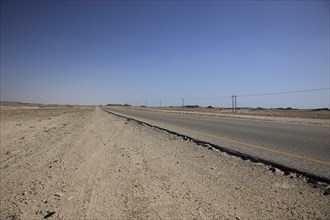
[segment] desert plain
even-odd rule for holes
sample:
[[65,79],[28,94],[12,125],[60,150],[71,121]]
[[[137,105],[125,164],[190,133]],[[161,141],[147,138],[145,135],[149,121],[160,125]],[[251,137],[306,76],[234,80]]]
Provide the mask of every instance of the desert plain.
[[189,140],[146,125],[111,114],[96,106],[35,105],[29,104],[1,103],[0,194],[0,219],[236,219],[330,219],[330,188],[328,184],[309,180],[293,173],[286,175],[282,171],[263,164],[242,159],[211,148],[201,146]]

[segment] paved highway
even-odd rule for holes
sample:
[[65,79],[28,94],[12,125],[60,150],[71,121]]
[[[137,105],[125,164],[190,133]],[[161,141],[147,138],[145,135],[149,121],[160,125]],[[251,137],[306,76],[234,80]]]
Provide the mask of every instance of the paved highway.
[[106,108],[106,110],[160,127],[207,142],[238,152],[257,158],[272,162],[296,170],[323,178],[329,182],[330,178],[330,130],[329,126],[324,126],[303,124],[283,123],[245,119],[240,119],[223,117],[205,116],[172,113],[149,111],[134,110],[127,108]]

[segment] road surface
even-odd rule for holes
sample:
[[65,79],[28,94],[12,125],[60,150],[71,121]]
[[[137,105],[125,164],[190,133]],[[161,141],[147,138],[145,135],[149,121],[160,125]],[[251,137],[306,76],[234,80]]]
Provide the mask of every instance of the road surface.
[[161,112],[134,110],[127,108],[115,108],[111,107],[106,110],[128,117],[132,118],[163,128],[203,141],[217,145],[221,147],[273,163],[310,175],[322,178],[329,182],[330,178],[330,131],[329,126],[312,125],[304,124],[284,123],[245,119],[237,119],[224,117],[202,116]]

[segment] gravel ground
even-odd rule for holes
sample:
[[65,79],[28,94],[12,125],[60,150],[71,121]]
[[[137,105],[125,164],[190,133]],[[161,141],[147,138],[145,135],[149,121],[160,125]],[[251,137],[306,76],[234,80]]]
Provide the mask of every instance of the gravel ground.
[[264,165],[237,158],[216,150],[211,150],[172,134],[112,115],[94,107],[67,107],[63,106],[39,107],[13,107],[1,106],[1,141],[0,174],[1,180],[0,219],[181,219],[330,219],[330,205],[329,185],[308,182],[303,178],[293,174],[285,175],[280,171]]

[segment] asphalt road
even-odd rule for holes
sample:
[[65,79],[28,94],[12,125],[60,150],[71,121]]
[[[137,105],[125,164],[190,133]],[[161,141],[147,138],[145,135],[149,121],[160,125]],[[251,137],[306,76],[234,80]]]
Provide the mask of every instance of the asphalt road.
[[160,127],[207,142],[238,152],[257,158],[272,162],[302,172],[326,179],[329,183],[330,177],[330,130],[329,126],[273,122],[247,119],[239,119],[223,117],[203,116],[192,115],[161,112],[135,110],[123,108],[105,108],[108,110],[115,113],[132,118]]

